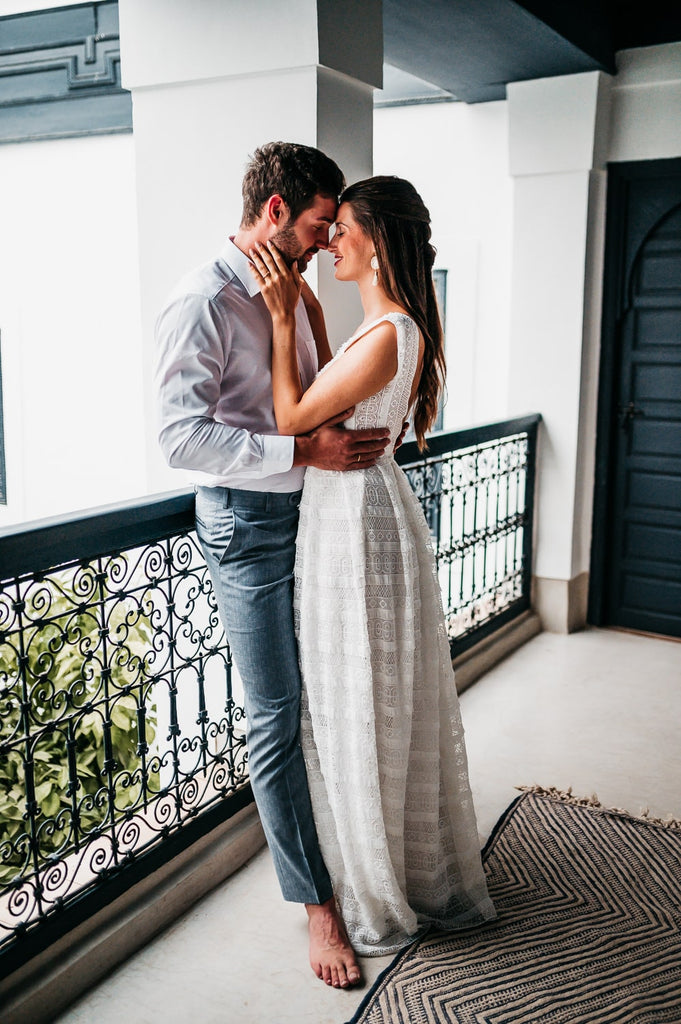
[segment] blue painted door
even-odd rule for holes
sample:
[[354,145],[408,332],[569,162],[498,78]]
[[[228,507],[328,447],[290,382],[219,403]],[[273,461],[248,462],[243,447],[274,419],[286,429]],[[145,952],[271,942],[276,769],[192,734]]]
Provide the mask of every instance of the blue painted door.
[[608,404],[609,463],[604,467],[608,489],[607,504],[596,511],[607,518],[593,532],[604,543],[605,567],[602,621],[606,624],[681,637],[681,167],[679,161],[660,161],[643,165],[624,165],[615,173],[614,196],[610,204],[607,261],[609,277],[604,298],[610,306],[603,319],[612,323],[614,347],[611,361],[612,399]]

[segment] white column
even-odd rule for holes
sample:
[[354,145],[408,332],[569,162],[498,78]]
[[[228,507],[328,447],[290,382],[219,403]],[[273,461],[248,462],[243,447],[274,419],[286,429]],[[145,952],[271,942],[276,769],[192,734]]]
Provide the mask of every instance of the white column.
[[618,75],[613,79],[612,94],[612,126],[610,136],[608,157],[609,161],[626,161],[674,158],[681,156],[681,41],[667,44],[622,51],[617,54]]
[[510,166],[514,182],[513,262],[509,383],[509,415],[540,411],[543,417],[538,494],[535,578],[537,607],[546,628],[566,632],[585,624],[588,583],[600,318],[600,288],[605,185],[604,159],[607,149],[609,117],[609,78],[597,72],[508,85]]
[[[217,253],[227,237],[237,229],[241,213],[241,182],[246,163],[257,145],[281,139],[319,147],[339,163],[349,182],[372,174],[372,88],[382,85],[382,21],[380,0],[350,0],[340,6],[335,0],[199,0],[119,0],[123,85],[132,91],[137,183],[140,275],[145,356],[145,402],[147,410],[147,454],[150,491],[182,486],[177,474],[166,469],[158,450],[152,386],[154,320],[168,291],[182,274]],[[322,254],[316,262],[320,264],[318,288],[336,344],[362,319],[355,291],[332,280],[331,261]],[[313,286],[317,286],[317,269],[307,272]]]

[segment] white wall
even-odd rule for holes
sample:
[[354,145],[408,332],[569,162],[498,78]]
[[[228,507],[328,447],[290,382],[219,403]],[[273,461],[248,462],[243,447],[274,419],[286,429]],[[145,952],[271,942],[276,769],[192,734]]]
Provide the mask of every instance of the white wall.
[[0,507],[0,526],[134,497],[145,492],[139,303],[132,136],[111,135],[0,146],[0,317],[8,490],[8,504]]
[[[0,290],[7,471],[9,502],[0,508],[0,526],[135,497],[158,489],[158,476],[150,482],[144,448],[154,436],[154,408],[143,396],[137,253],[138,242],[133,137],[114,135],[0,146],[0,172],[4,186],[0,195]],[[505,416],[510,259],[510,181],[507,174],[506,103],[471,106],[452,104],[377,110],[374,120],[376,173],[398,173],[414,181],[431,210],[439,267],[448,268],[449,397],[445,423],[451,428]],[[215,251],[239,212],[238,192],[224,190],[224,204],[205,208],[202,193],[191,210],[169,189],[181,166],[167,179],[157,179],[156,199],[166,212],[161,221],[178,262],[158,293],[174,278]],[[246,156],[225,150],[225,162],[205,171],[214,180],[239,180]],[[178,148],[178,160],[187,158],[191,145]],[[165,486],[180,486],[185,481],[169,477]],[[347,286],[338,286],[346,303]],[[173,243],[182,235],[181,250]]]
[[537,577],[568,581],[589,567],[574,564],[574,538],[583,525],[576,520],[575,496],[582,467],[579,436],[583,357],[592,344],[598,345],[598,338],[584,336],[586,254],[592,174],[596,157],[599,103],[607,92],[607,78],[595,72],[512,84],[508,86],[510,131],[511,172],[514,179],[514,224],[509,401],[513,414],[536,410],[543,414],[543,443],[538,480],[539,510],[535,567]]
[[[259,144],[281,138],[320,147],[340,163],[348,176],[365,176],[371,172],[373,118],[372,87],[382,85],[382,20],[379,0],[354,0],[345,4],[342,18],[335,0],[295,0],[293,7],[272,4],[271,0],[253,0],[247,12],[240,0],[208,0],[198,5],[185,0],[119,0],[122,81],[132,91],[138,205],[145,384],[145,403],[153,406],[154,323],[168,292],[181,274],[215,255],[238,225],[241,212],[241,182],[248,157]],[[317,276],[316,267],[309,274],[334,326],[349,318],[344,335],[348,336],[361,318],[357,294],[338,287],[329,274]],[[151,417],[147,451],[149,480],[155,491],[183,486],[192,475],[168,469],[161,456]],[[149,59],[147,40],[164,18],[163,46]]]
[[616,162],[681,157],[681,42],[625,51],[617,54],[618,73],[612,84],[612,118],[607,154],[608,160]]
[[448,370],[445,428],[450,429],[504,418],[507,413],[508,344],[511,268],[512,186],[509,172],[507,103],[499,102],[469,106],[461,103],[441,103],[376,109],[374,121],[374,173],[395,174],[411,180],[420,192],[431,213],[434,243],[438,251],[435,267],[448,270],[446,323]]
[[[535,573],[548,581],[568,581],[586,577],[590,560],[605,225],[607,162],[681,157],[681,42],[619,53],[617,77],[587,75],[516,84],[508,89],[512,101],[468,107],[457,103],[382,109],[375,114],[375,172],[397,173],[413,179],[431,210],[439,266],[449,269],[447,321],[450,399],[445,416],[448,428],[537,410],[545,414]],[[573,610],[568,595],[554,622],[579,622],[585,608]]]
[[[143,353],[139,309],[133,139],[128,134],[2,146],[0,151],[2,238],[0,242],[0,289],[6,444],[9,503],[0,509],[0,526],[133,497],[158,489],[159,475],[148,476],[144,450],[154,436],[155,411],[142,386]],[[510,275],[511,185],[508,172],[506,103],[469,106],[454,104],[382,109],[375,113],[375,172],[400,174],[415,182],[431,211],[438,266],[448,269],[448,399],[444,421],[448,429],[505,416]],[[157,181],[155,197],[163,209],[168,248],[182,256],[158,293],[190,266],[213,254],[240,211],[237,191],[224,189],[224,203],[205,208],[202,193],[191,210],[169,188],[182,166]],[[226,150],[224,161],[205,171],[212,180],[239,179],[246,156]],[[34,295],[35,268],[39,267],[41,301]],[[192,147],[179,146],[177,160],[187,159]],[[184,480],[168,476],[164,486],[181,486]],[[178,234],[183,238],[181,250],[174,244]]]
[[[512,403],[536,405],[546,418],[539,484],[539,521],[535,574],[553,585],[545,593],[558,594],[554,582],[587,581],[590,562],[606,206],[607,163],[611,161],[662,159],[681,155],[681,43],[619,53],[617,77],[600,76],[596,90],[593,74],[510,86],[512,170],[516,178],[516,228],[514,232],[514,272],[511,338],[512,349],[510,388]],[[586,585],[571,590],[583,607],[574,609],[570,595],[555,620],[579,625],[586,618]],[[542,196],[549,198],[542,211]]]
[[[9,505],[0,508],[0,526],[131,497],[151,489],[143,446],[153,430],[153,410],[142,389],[142,346],[139,310],[133,138],[121,135],[0,146],[0,307]],[[509,379],[526,374],[538,397],[529,404],[544,412],[548,394],[541,381],[558,378],[561,361],[568,359],[569,409],[558,388],[547,457],[564,461],[554,465],[556,486],[541,512],[553,526],[542,542],[544,574],[565,579],[588,568],[604,224],[604,170],[591,171],[589,195],[580,184],[577,220],[569,228],[584,251],[583,324],[570,327],[572,353],[562,341],[555,359],[526,360],[514,369],[510,353],[512,260],[518,240],[512,217],[524,210],[522,190],[516,196],[510,170],[508,101],[470,106],[450,103],[378,109],[374,117],[374,172],[400,174],[415,182],[431,211],[438,266],[448,270],[448,393],[444,425],[450,428],[497,419],[520,411],[509,398]],[[604,167],[606,161],[681,156],[681,43],[620,53],[608,102],[603,89],[596,112],[585,102],[582,114],[595,128],[593,167]],[[210,170],[212,194],[221,172],[225,178],[225,202],[206,209],[200,194],[194,210],[176,206],[163,181],[158,182],[169,240],[178,231],[183,237],[177,273],[213,252],[237,211],[229,178],[238,177],[246,154],[225,153],[226,166]],[[0,15],[52,7],[52,0],[0,0]],[[573,529],[561,535],[560,546],[551,532],[563,513],[573,518]],[[526,216],[537,224],[538,240],[545,236],[533,200],[528,200]],[[307,71],[287,71],[284,76],[306,75]],[[195,238],[188,226],[193,221],[199,234]],[[547,183],[556,169],[546,168]]]

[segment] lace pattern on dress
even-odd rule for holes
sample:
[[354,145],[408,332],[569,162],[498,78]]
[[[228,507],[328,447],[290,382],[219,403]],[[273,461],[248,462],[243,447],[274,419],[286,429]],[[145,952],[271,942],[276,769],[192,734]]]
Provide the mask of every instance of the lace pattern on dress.
[[[469,926],[494,916],[483,873],[463,735],[430,536],[419,502],[393,458],[385,455],[374,467],[346,473],[306,470],[296,557],[294,608],[303,680],[301,738],[320,844],[349,935],[359,954],[384,954],[400,948],[428,921],[447,927]],[[386,316],[396,327],[398,363],[397,375],[377,394],[359,403],[347,427],[388,427],[394,444],[405,420],[418,360],[419,332],[412,318],[395,312]],[[333,358],[341,358],[356,335]]]

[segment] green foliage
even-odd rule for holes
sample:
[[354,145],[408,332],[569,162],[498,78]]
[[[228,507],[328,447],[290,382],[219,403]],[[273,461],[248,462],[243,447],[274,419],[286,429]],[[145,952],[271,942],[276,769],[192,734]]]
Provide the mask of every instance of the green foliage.
[[[19,632],[6,631],[0,646],[0,883],[6,883],[31,866],[28,837],[34,827],[41,860],[70,850],[76,837],[80,843],[84,834],[97,835],[103,825],[119,819],[126,810],[143,804],[147,792],[158,790],[158,772],[150,773],[143,785],[137,710],[148,700],[147,682],[142,671],[144,655],[151,647],[152,629],[149,616],[129,599],[109,596],[100,604],[87,604],[74,594],[74,581],[62,577],[38,585],[25,597],[30,625],[24,627],[20,646]],[[38,808],[33,827],[27,814],[27,784],[25,760],[32,760],[35,801]],[[151,744],[155,736],[156,708],[146,703],[144,742]],[[110,733],[112,763],[105,764],[105,729]],[[69,768],[69,745],[75,758],[75,781]],[[24,674],[20,673],[20,654],[24,655]],[[77,836],[74,827],[74,804],[77,821]]]

